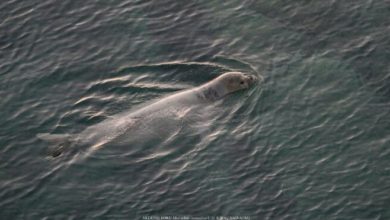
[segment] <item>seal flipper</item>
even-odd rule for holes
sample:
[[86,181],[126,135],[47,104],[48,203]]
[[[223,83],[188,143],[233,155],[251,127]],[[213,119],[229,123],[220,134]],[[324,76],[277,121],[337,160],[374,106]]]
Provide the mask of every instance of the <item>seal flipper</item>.
[[72,135],[66,134],[55,134],[43,133],[39,133],[41,134],[37,134],[37,138],[38,138],[49,143],[54,144],[54,146],[50,149],[49,150],[49,155],[51,155],[53,157],[57,157],[61,155],[70,144],[72,141]]
[[49,143],[59,143],[68,142],[70,139],[71,135],[67,134],[54,134],[44,133],[41,133],[37,134],[37,136],[38,138]]

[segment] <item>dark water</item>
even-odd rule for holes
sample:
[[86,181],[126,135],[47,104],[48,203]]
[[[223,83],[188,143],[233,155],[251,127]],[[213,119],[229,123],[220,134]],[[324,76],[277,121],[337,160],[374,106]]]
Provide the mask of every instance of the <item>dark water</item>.
[[[221,216],[242,219],[390,219],[390,64],[390,4],[389,0],[319,1],[302,0],[288,1],[277,0],[181,1],[70,0],[30,1],[5,0],[0,3],[0,156],[0,219],[157,219],[178,216],[182,219],[211,219]],[[53,159],[47,156],[49,145],[35,138],[37,133],[76,133],[113,115],[133,108],[150,100],[201,84],[224,72],[234,70],[246,72],[264,77],[264,81],[248,91],[232,95],[203,111],[207,119],[194,123],[204,128],[179,132],[168,141],[161,140],[125,149],[105,149],[83,160],[71,163],[60,157]]]

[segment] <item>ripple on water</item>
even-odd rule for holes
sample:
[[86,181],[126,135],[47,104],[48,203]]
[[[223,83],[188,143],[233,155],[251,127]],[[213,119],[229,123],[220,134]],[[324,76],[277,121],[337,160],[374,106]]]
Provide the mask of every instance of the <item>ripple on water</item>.
[[[386,1],[318,1],[304,2],[230,0],[223,3],[216,1],[96,1],[19,1],[7,0],[0,5],[0,77],[0,110],[0,141],[2,161],[0,165],[0,216],[5,219],[26,218],[128,218],[132,216],[169,215],[217,216],[226,215],[249,215],[256,219],[387,219],[388,187],[388,96],[388,7]],[[71,155],[55,159],[47,157],[47,145],[35,139],[36,133],[76,133],[115,114],[179,90],[194,87],[232,69],[247,72],[265,79],[251,90],[233,95],[207,108],[199,109],[200,113],[189,120],[167,139],[145,142],[141,147],[101,149],[83,160],[77,160]],[[161,131],[170,130],[171,126],[160,126]]]

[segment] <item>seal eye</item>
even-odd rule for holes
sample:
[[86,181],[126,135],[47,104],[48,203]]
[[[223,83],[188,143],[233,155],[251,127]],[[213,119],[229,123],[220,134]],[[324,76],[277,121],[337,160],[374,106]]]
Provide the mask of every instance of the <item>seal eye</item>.
[[240,84],[243,85],[244,83],[244,81],[240,81]]

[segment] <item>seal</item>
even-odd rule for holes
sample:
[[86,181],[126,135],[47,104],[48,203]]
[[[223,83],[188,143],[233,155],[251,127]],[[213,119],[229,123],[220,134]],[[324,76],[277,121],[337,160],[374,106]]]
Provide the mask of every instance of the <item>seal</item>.
[[236,91],[247,89],[256,81],[255,77],[251,75],[240,73],[242,72],[228,72],[203,85],[198,88],[193,89],[194,91],[200,99],[205,100],[214,101]]
[[[157,117],[160,118],[167,124],[175,118],[181,118],[190,112],[192,106],[210,103],[222,98],[231,93],[250,88],[257,80],[255,76],[239,72],[227,72],[200,86],[190,89],[178,92],[144,106],[134,111],[129,111],[117,114],[99,123],[87,128],[79,134],[53,134],[45,133],[37,134],[38,138],[56,145],[58,147],[50,153],[52,157],[57,157],[71,145],[81,145],[88,146],[95,149],[113,141],[124,142],[131,136],[139,136],[144,130],[139,131],[136,135],[132,132],[135,127],[140,127],[148,121],[153,121],[152,119]],[[152,122],[147,125],[153,125]]]

